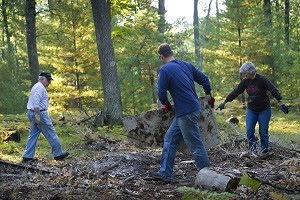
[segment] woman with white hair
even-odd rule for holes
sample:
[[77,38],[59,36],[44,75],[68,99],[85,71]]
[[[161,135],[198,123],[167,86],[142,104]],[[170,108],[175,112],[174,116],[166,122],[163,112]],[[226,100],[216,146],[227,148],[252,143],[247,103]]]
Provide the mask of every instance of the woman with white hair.
[[267,93],[269,91],[275,98],[278,102],[282,111],[286,114],[288,113],[288,107],[281,102],[282,97],[280,93],[276,87],[263,75],[257,74],[257,70],[252,62],[245,62],[240,68],[240,73],[245,77],[233,91],[226,97],[225,101],[216,108],[221,110],[225,108],[225,104],[232,101],[239,95],[246,90],[248,94],[247,102],[246,117],[246,128],[248,143],[248,149],[251,151],[256,151],[256,145],[255,128],[257,121],[259,124],[259,131],[261,146],[261,152],[266,154],[269,150],[269,137],[268,133],[269,123],[271,115],[271,110],[270,101],[269,97]]

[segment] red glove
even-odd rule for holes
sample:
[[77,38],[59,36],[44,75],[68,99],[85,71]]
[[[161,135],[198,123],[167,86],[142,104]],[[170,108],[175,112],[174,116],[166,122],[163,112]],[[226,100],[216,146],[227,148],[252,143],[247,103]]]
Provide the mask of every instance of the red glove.
[[167,110],[172,110],[172,108],[171,104],[167,104],[163,105],[164,110],[169,111]]
[[210,108],[214,108],[215,99],[212,97],[208,100],[208,104],[212,107]]

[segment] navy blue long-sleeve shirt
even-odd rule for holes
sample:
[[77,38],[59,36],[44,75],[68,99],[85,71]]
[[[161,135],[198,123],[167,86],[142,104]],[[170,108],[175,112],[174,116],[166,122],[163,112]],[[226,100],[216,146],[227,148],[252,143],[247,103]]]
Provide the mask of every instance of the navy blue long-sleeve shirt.
[[175,59],[163,65],[160,69],[158,79],[158,95],[159,99],[164,106],[170,103],[167,96],[167,92],[168,90],[173,99],[175,108],[175,117],[179,117],[192,112],[200,109],[200,105],[196,91],[195,87],[194,82],[196,82],[204,87],[205,94],[209,95],[211,91],[210,83],[208,77],[197,69],[191,63],[180,60]]

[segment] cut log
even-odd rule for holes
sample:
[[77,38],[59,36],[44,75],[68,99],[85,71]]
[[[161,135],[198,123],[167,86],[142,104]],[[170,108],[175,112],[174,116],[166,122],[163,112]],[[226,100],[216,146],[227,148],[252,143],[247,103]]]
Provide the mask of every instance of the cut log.
[[221,192],[228,191],[226,192],[231,191],[236,189],[238,185],[240,178],[230,175],[232,176],[222,174],[218,172],[212,170],[208,168],[202,168],[198,173],[197,177],[195,181],[195,188],[201,188],[206,189],[212,191],[223,191]]
[[[174,111],[166,111],[162,108],[157,110],[153,110],[143,113],[136,115],[123,118],[123,124],[125,129],[127,133],[128,140],[134,144],[139,147],[146,147],[161,146],[163,145],[164,135],[169,127],[171,123],[174,116]],[[207,101],[209,97],[201,97],[199,100],[201,104],[202,112],[199,121],[200,133],[204,144],[206,148],[221,144],[221,138],[219,129],[217,125],[213,110],[210,106]],[[190,153],[186,146],[183,140],[177,149],[181,152],[186,153]]]

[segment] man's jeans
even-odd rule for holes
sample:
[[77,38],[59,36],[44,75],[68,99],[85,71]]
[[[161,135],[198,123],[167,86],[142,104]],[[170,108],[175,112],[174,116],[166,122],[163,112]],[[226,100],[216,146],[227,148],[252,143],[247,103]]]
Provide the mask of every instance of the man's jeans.
[[261,151],[266,154],[269,150],[268,141],[269,143],[269,137],[268,133],[269,123],[271,116],[271,107],[270,107],[265,110],[260,112],[255,112],[247,108],[246,113],[246,127],[248,143],[248,149],[251,151],[256,151],[256,143],[255,132],[255,128],[257,121],[259,124],[259,132],[261,143]]
[[45,137],[48,141],[52,148],[52,153],[54,157],[62,155],[62,150],[61,145],[53,125],[51,120],[47,112],[45,111],[40,112],[40,122],[38,125],[34,125],[35,114],[34,111],[28,110],[27,115],[28,118],[30,122],[30,134],[27,141],[26,148],[25,152],[23,157],[28,158],[33,158],[34,154],[35,154],[36,146],[37,141],[40,134],[42,132]]
[[206,150],[204,146],[200,135],[200,131],[198,123],[201,112],[199,110],[177,118],[175,116],[169,128],[164,137],[164,143],[161,158],[160,170],[157,173],[167,179],[170,179],[172,175],[175,156],[176,152],[176,148],[183,138],[185,142],[190,149],[194,156],[198,171],[205,167],[210,167],[210,162]]

